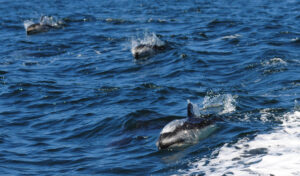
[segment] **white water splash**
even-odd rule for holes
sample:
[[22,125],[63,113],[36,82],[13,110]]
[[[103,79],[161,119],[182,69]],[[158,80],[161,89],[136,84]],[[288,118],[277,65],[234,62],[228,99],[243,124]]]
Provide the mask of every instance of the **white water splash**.
[[230,113],[234,112],[236,109],[235,102],[236,104],[235,98],[237,97],[234,97],[230,94],[224,94],[224,95],[206,96],[205,97],[203,101],[203,109],[201,110],[213,110],[219,113],[219,114],[223,114]]
[[40,24],[43,25],[48,25],[54,27],[58,27],[60,22],[54,17],[52,16],[42,16],[40,20]]
[[191,175],[199,173],[207,175],[249,175],[277,175],[282,175],[287,176],[300,175],[300,114],[299,110],[294,112],[285,114],[282,118],[282,125],[275,128],[273,132],[266,134],[259,134],[252,140],[244,138],[232,145],[230,144],[226,144],[219,149],[215,150],[211,155],[211,157],[202,158],[199,160],[190,164],[190,168],[186,170],[179,170],[180,175]]
[[147,45],[151,45],[152,47],[152,45],[161,46],[165,45],[165,42],[159,39],[155,33],[144,33],[144,36],[141,38],[136,38],[131,40],[131,47],[133,48],[141,44]]

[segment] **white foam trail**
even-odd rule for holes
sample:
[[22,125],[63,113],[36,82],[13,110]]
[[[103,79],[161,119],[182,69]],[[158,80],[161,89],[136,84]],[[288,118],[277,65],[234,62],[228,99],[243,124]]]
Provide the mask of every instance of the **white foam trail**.
[[300,111],[296,111],[294,112],[285,114],[282,118],[282,125],[279,125],[273,132],[266,134],[259,134],[252,140],[245,138],[232,145],[230,144],[226,144],[222,147],[214,151],[211,156],[199,160],[190,164],[190,169],[178,171],[183,175],[191,175],[197,173],[202,173],[206,175],[221,175],[225,174],[230,175],[271,175],[269,174],[287,176],[300,175]]

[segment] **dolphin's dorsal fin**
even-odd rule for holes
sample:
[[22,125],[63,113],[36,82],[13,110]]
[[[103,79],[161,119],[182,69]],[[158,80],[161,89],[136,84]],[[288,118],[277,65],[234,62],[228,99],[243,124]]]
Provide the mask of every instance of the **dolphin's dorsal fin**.
[[192,103],[188,100],[187,111],[187,116],[188,118],[192,118],[195,117],[195,113],[194,112]]

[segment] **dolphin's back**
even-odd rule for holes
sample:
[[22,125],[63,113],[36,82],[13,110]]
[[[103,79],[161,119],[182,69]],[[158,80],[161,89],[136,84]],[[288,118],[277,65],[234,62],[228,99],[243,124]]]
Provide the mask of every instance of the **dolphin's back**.
[[159,138],[156,144],[159,149],[165,149],[179,146],[183,146],[196,143],[200,140],[210,135],[216,128],[215,122],[221,120],[219,119],[222,119],[215,115],[202,115],[200,116],[195,114],[193,105],[192,103],[188,101],[187,112],[187,118],[172,121],[165,126],[162,130],[160,134]]

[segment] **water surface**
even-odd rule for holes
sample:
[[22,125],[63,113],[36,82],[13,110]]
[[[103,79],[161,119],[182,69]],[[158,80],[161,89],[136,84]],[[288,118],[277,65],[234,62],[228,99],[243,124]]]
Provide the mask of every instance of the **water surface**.
[[[300,5],[298,1],[216,1],[113,1],[0,1],[0,38],[2,42],[0,52],[0,175],[224,175],[282,175],[299,175],[300,141],[299,137],[300,121],[299,109],[300,91],[299,13]],[[218,130],[207,138],[192,146],[174,151],[158,151],[155,143],[161,130],[168,122],[186,117],[186,103],[188,99],[214,114],[223,114],[227,120],[218,124]],[[146,39],[154,35],[169,44],[167,50],[145,60],[139,61],[133,59],[130,50],[134,42]],[[36,22],[44,15],[52,16],[57,20],[63,22],[63,27],[34,35],[26,35],[24,23],[27,19]]]

